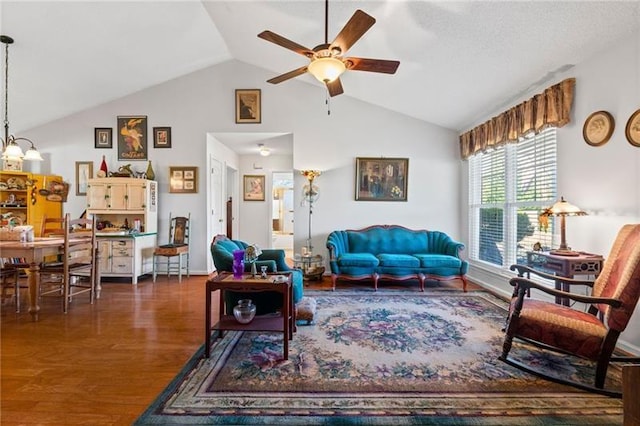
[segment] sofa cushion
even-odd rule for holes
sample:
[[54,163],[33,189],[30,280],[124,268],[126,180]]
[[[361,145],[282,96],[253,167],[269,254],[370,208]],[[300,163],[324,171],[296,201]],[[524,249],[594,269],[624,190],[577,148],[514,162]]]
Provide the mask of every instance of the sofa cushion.
[[344,253],[339,257],[338,262],[340,266],[350,267],[364,267],[373,268],[378,266],[379,260],[373,254],[369,253]]
[[379,259],[381,267],[411,267],[416,268],[420,266],[420,260],[416,257],[411,255],[405,254],[380,254],[376,257]]
[[356,231],[348,231],[349,250],[355,253],[365,252],[372,253],[377,255],[382,253],[393,254],[424,253],[428,252],[427,231],[416,231],[398,227],[385,228],[377,227],[372,227],[368,229]]
[[460,268],[462,263],[461,259],[456,257],[447,255],[431,254],[417,254],[413,255],[420,261],[420,267],[425,268]]

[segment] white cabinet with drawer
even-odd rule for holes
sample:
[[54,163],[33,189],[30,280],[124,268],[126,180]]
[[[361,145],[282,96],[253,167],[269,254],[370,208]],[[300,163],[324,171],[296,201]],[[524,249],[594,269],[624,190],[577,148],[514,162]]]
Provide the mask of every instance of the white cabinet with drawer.
[[137,284],[138,277],[142,275],[152,273],[153,251],[156,245],[156,233],[152,234],[136,234],[135,236],[111,237],[98,237],[99,251],[99,268],[101,277],[131,277],[133,284]]

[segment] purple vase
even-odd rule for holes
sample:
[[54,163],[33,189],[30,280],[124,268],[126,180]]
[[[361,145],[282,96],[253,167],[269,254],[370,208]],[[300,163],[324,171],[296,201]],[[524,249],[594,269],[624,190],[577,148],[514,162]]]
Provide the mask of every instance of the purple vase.
[[238,279],[242,278],[244,271],[244,260],[245,250],[233,250],[233,274],[234,278]]

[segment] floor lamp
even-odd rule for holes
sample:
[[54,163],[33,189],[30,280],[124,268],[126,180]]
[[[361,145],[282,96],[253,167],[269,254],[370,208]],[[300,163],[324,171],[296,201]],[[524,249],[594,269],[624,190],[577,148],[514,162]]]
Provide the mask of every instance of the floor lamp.
[[303,192],[304,200],[308,202],[309,206],[308,233],[308,237],[306,243],[305,250],[303,251],[303,255],[310,255],[313,251],[312,239],[311,234],[312,225],[313,203],[317,200],[318,194],[317,187],[314,187],[313,182],[316,177],[320,176],[321,172],[317,170],[304,170],[300,173],[308,180],[308,184],[303,188]]

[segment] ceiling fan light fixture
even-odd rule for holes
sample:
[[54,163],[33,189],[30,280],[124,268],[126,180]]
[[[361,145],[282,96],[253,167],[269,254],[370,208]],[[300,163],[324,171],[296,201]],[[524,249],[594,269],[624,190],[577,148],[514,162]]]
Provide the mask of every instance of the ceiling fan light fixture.
[[322,83],[332,82],[339,78],[346,70],[346,66],[341,60],[334,57],[322,57],[314,60],[308,65],[308,70],[316,79]]

